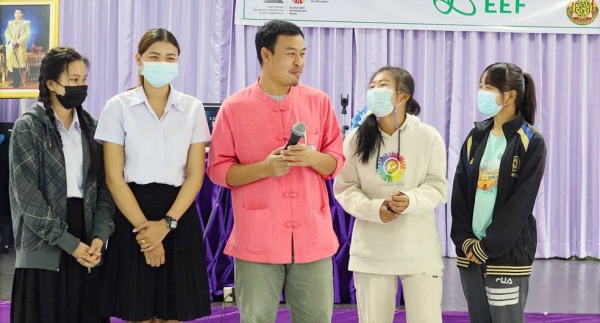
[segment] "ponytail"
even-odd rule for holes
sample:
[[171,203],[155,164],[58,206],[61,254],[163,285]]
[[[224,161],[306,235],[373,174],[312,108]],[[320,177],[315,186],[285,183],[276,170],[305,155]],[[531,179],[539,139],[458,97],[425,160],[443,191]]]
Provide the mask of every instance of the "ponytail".
[[357,131],[355,135],[357,136],[357,149],[356,154],[360,160],[364,164],[368,164],[370,156],[374,153],[376,148],[379,147],[382,142],[382,137],[376,117],[373,113],[365,118],[363,124],[359,126]]
[[518,107],[519,110],[524,117],[527,122],[532,125],[534,124],[537,105],[535,93],[535,86],[532,77],[529,73],[523,73],[524,81],[524,95],[522,103]]
[[421,109],[419,104],[411,95],[410,99],[407,101],[406,106],[406,113],[417,116],[420,112]]

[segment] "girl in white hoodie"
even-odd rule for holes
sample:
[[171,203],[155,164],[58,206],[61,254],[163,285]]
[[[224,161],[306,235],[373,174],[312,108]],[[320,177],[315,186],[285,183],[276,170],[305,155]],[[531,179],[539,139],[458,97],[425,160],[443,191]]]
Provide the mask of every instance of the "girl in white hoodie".
[[441,203],[445,203],[447,191],[446,168],[446,148],[440,134],[432,127],[421,122],[417,116],[420,111],[420,106],[413,97],[414,89],[414,80],[408,72],[400,68],[387,66],[382,68],[372,76],[367,94],[367,106],[371,113],[357,129],[350,132],[344,143],[345,163],[334,184],[335,197],[346,211],[356,218],[351,242],[349,268],[354,274],[359,319],[361,323],[384,323],[393,321],[399,277],[402,282],[408,323],[432,323],[441,322],[442,274],[441,246],[436,225],[434,208]]

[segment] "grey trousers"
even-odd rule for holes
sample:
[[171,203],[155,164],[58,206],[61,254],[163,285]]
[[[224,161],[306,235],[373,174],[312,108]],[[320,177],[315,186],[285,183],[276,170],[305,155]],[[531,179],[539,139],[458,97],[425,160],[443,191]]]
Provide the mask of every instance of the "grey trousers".
[[303,264],[269,264],[249,262],[234,258],[234,280],[237,305],[241,315],[241,323],[274,323],[279,306],[281,292],[284,291],[286,302],[291,314],[292,323],[330,323],[332,318],[333,304],[333,274],[332,259],[329,257],[315,262]]
[[485,276],[483,265],[478,265],[472,262],[468,268],[459,268],[463,290],[468,306],[469,315],[471,323],[524,323],[524,312],[529,286],[529,277],[501,276]]

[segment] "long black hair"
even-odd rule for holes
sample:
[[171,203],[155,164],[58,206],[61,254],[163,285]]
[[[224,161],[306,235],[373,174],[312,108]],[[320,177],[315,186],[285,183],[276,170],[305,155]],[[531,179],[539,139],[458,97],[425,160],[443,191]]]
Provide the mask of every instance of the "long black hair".
[[[89,61],[74,49],[70,47],[55,47],[48,52],[41,61],[39,81],[39,91],[38,102],[42,102],[44,106],[46,114],[54,126],[56,123],[56,117],[52,107],[51,92],[47,85],[47,81],[53,80],[58,83],[59,78],[64,72],[68,72],[68,66],[71,62],[78,61],[82,61],[88,69],[89,65]],[[90,155],[90,166],[87,178],[96,179],[101,169],[101,157],[99,145],[93,138],[94,131],[89,126],[92,120],[88,120],[88,114],[83,112],[82,106],[75,107],[80,120],[81,131],[88,143]],[[48,129],[54,129],[55,138],[59,138],[57,145],[62,146],[61,136],[56,127],[51,127]],[[54,139],[50,138],[51,142]]]
[[513,90],[517,93],[515,101],[515,105],[517,109],[528,123],[532,125],[534,124],[537,105],[534,82],[530,73],[524,73],[517,65],[510,63],[498,62],[487,67],[482,74],[482,77],[487,71],[486,79],[483,80],[485,84],[493,86],[503,93]]
[[[362,163],[367,164],[371,155],[375,152],[382,142],[382,137],[376,116],[371,113],[359,127],[356,133],[357,139],[357,150],[356,154]],[[406,113],[414,115],[418,115],[421,110],[419,103],[413,98],[414,90],[414,80],[409,72],[399,67],[386,66],[381,68],[371,76],[369,84],[371,84],[376,75],[386,71],[390,71],[396,82],[396,86],[395,91],[403,92],[409,94],[409,98],[406,104]]]

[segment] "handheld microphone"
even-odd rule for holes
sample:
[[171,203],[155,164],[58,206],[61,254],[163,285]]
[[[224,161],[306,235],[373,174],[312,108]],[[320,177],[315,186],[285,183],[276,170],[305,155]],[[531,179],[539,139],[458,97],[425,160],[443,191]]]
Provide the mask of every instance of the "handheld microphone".
[[304,136],[306,132],[306,125],[302,122],[297,122],[292,128],[290,137],[287,143],[284,148],[284,150],[288,148],[288,146],[292,145],[296,145],[299,142],[300,138]]

